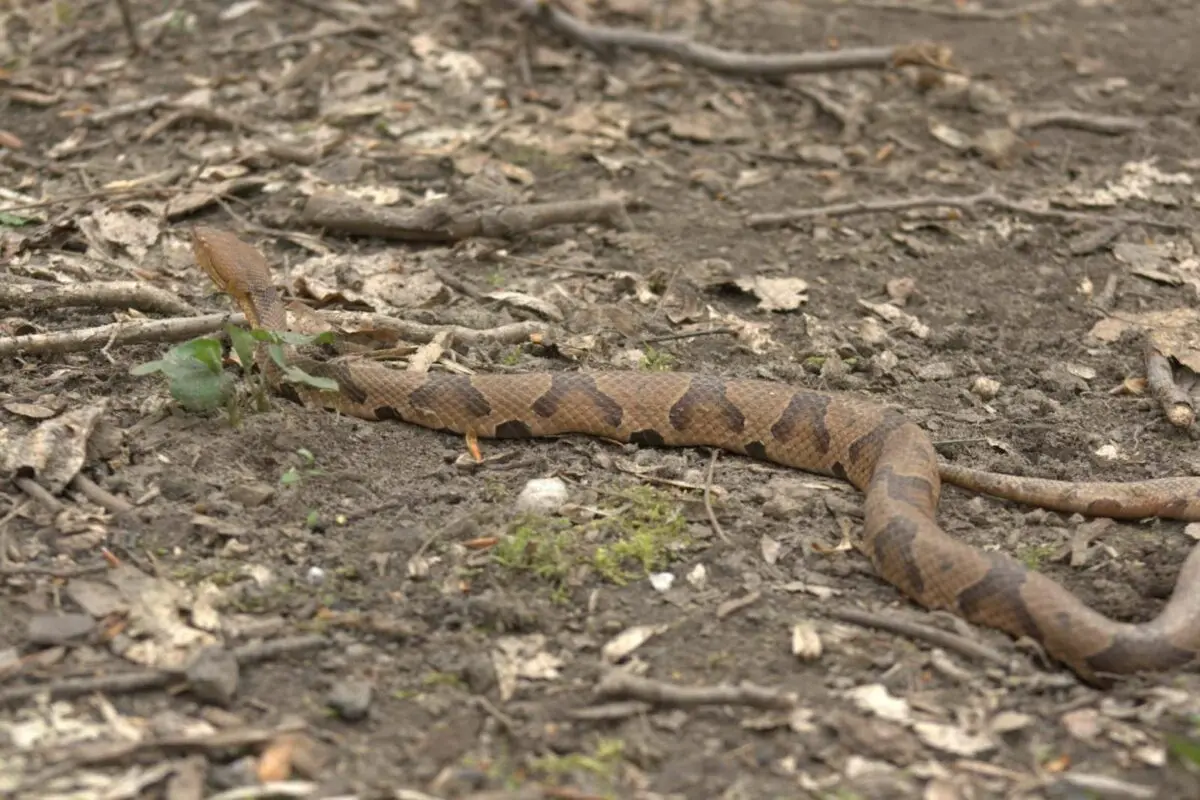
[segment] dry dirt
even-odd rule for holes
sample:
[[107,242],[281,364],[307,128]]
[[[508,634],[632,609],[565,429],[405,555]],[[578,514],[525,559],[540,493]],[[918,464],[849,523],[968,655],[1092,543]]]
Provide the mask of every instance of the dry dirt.
[[[1165,182],[1066,219],[982,208],[960,215],[929,207],[751,228],[748,215],[835,203],[995,190],[1020,204],[1092,195],[1151,163],[1166,176],[1198,174],[1200,6],[1194,2],[1055,1],[993,18],[850,2],[591,3],[594,23],[678,30],[723,48],[775,52],[941,41],[969,81],[922,80],[935,72],[869,70],[771,80],[727,77],[646,54],[594,54],[536,26],[504,3],[133,3],[149,52],[130,58],[116,3],[6,4],[0,55],[0,199],[77,197],[0,217],[4,282],[146,280],[209,314],[227,305],[188,259],[187,229],[198,222],[228,228],[261,247],[281,277],[317,238],[346,264],[389,253],[399,274],[432,268],[446,288],[422,309],[378,309],[419,321],[487,327],[541,316],[485,296],[496,290],[525,292],[567,310],[562,347],[490,344],[459,348],[454,360],[477,371],[623,367],[637,348],[656,366],[862,392],[906,410],[956,463],[1054,478],[1121,480],[1200,473],[1195,443],[1146,395],[1120,389],[1145,373],[1140,337],[1089,338],[1100,319],[1196,305],[1197,187]],[[139,508],[123,519],[68,491],[57,515],[10,484],[0,490],[0,695],[4,695],[2,761],[12,797],[58,796],[72,782],[104,797],[208,797],[267,775],[294,777],[308,797],[760,797],[1200,797],[1200,694],[1194,668],[1091,689],[1010,639],[909,605],[841,540],[859,534],[859,495],[837,483],[727,455],[714,468],[717,537],[699,492],[632,475],[704,485],[708,452],[634,450],[592,440],[482,442],[485,464],[463,466],[461,439],[401,424],[357,421],[279,401],[233,428],[223,414],[192,414],[173,405],[162,379],[129,374],[170,347],[153,343],[0,358],[0,424],[14,440],[36,425],[38,409],[67,410],[108,398],[83,474]],[[57,578],[27,568],[94,564],[102,555],[180,587],[216,586],[224,644],[320,633],[325,646],[245,664],[228,707],[202,702],[177,678],[155,688],[13,702],[12,691],[140,668],[113,653],[133,632],[119,609],[55,646],[30,639],[55,608],[77,613],[71,583],[103,584],[103,574]],[[1136,622],[1156,615],[1193,540],[1181,522],[1098,523],[945,489],[939,518],[955,537],[1012,555],[1058,579],[1103,614]],[[624,191],[634,230],[584,223],[444,246],[341,236],[304,225],[296,213],[314,186],[417,204],[498,170],[520,201],[575,200]],[[628,657],[651,679],[693,688],[747,682],[800,696],[791,714],[731,704],[615,706],[614,719],[580,719],[605,671],[602,646],[633,626],[662,626]],[[582,554],[561,579],[530,571],[558,541],[513,524],[515,499],[532,478],[563,478],[576,521],[601,507],[614,524],[575,531]],[[664,592],[628,563],[623,586],[593,569],[595,545],[657,535],[678,517],[687,542],[655,569],[676,576]],[[833,620],[832,609],[858,608],[955,632],[1005,653],[998,666],[914,638]],[[13,308],[0,317],[4,335],[80,329],[131,317],[123,310]],[[1021,130],[1007,143],[1008,113],[1064,108],[1143,121],[1115,135],[1060,125]],[[712,277],[723,269],[732,277],[803,278],[808,301],[793,310],[763,311],[758,296]],[[192,115],[144,135],[170,108],[100,113],[160,93],[172,101],[196,92],[227,117]],[[334,127],[346,135],[307,165],[262,154],[261,143],[290,136],[305,147]],[[298,723],[303,735],[223,748],[203,736]],[[231,179],[260,180],[217,204],[179,211],[179,197]],[[872,317],[861,302],[888,303],[890,289],[929,335]],[[142,743],[101,759],[72,749],[72,732]],[[857,137],[812,99],[812,89],[863,115]],[[769,344],[725,333],[670,339],[673,333],[761,324]],[[795,627],[820,637],[819,658],[793,655]],[[1118,257],[1121,247],[1157,256],[1155,276]],[[142,249],[114,234],[141,220],[153,231]],[[376,30],[329,31],[370,10]],[[141,196],[100,191],[151,176]],[[187,735],[198,742],[151,748],[154,737]],[[995,398],[973,391],[980,376],[997,381]],[[1110,222],[1133,214],[1179,227]],[[983,148],[946,143],[987,133]]]

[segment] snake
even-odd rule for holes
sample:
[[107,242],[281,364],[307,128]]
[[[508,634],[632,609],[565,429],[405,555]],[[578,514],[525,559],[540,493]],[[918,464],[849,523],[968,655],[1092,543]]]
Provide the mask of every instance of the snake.
[[[364,358],[315,359],[310,356],[288,363],[337,383],[334,390],[282,381],[280,371],[261,350],[255,358],[275,391],[299,402],[366,420],[396,420],[469,438],[518,439],[582,435],[650,447],[709,447],[848,482],[864,495],[860,549],[879,576],[921,607],[949,612],[973,623],[1033,642],[1086,683],[1103,686],[1121,676],[1178,669],[1192,664],[1200,653],[1200,544],[1185,559],[1171,595],[1155,619],[1139,623],[1114,620],[1091,608],[1061,584],[1005,554],[981,549],[951,536],[938,525],[936,514],[943,481],[980,493],[1056,511],[1117,519],[1200,519],[1200,477],[1169,477],[1130,482],[1072,482],[988,472],[940,462],[930,437],[900,411],[861,394],[809,390],[780,382],[677,372],[556,370],[522,373],[468,374],[434,371],[401,371]],[[254,328],[287,331],[287,312],[262,253],[227,230],[197,225],[191,234],[194,258],[220,292],[228,294]]]

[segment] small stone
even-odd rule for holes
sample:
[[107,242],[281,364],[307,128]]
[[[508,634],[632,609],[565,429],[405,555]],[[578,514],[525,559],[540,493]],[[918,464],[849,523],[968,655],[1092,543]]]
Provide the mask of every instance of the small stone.
[[918,378],[925,380],[939,380],[952,378],[954,375],[954,368],[947,362],[943,362],[939,361],[925,364],[918,368],[916,372]]
[[230,489],[229,494],[230,498],[246,508],[258,507],[268,502],[274,495],[275,491],[274,487],[262,482],[241,484]]
[[367,716],[372,699],[373,687],[369,682],[355,679],[347,679],[336,683],[331,687],[327,699],[327,705],[346,721],[358,721],[363,719]]
[[971,392],[985,401],[994,399],[998,395],[1001,385],[999,381],[983,376],[976,378],[971,388]]
[[568,489],[564,481],[556,478],[530,480],[521,491],[514,503],[518,511],[542,514],[551,514],[559,510],[566,502],[569,496]]
[[186,673],[191,693],[199,700],[218,706],[228,706],[236,695],[240,674],[239,666],[233,653],[220,646],[210,646],[199,651],[188,666]]
[[89,614],[73,613],[62,614],[56,613],[36,614],[29,622],[27,630],[27,639],[33,645],[60,645],[85,638],[94,630],[95,622]]

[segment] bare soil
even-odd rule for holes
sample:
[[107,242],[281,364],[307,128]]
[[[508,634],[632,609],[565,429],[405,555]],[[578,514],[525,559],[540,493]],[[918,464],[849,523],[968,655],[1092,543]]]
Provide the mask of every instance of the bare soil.
[[[1090,338],[1107,280],[1111,315],[1195,306],[1196,282],[1147,279],[1113,253],[1120,244],[1197,248],[1197,187],[1166,183],[1107,207],[1077,207],[1084,219],[1039,218],[988,207],[951,215],[930,207],[751,228],[748,215],[845,202],[995,191],[1029,205],[1122,181],[1132,162],[1195,177],[1200,106],[1200,4],[1057,1],[999,19],[850,3],[590,3],[592,23],[680,31],[727,49],[779,52],[940,41],[969,80],[958,89],[926,70],[862,71],[767,80],[727,77],[641,53],[594,54],[542,29],[501,2],[375,3],[375,30],[330,35],[360,4],[260,3],[244,11],[215,1],[183,4],[156,29],[146,53],[131,58],[115,3],[65,3],[73,18],[55,23],[48,3],[1,10],[0,128],[22,145],[0,150],[0,187],[33,199],[96,195],[13,212],[30,224],[0,219],[5,282],[146,280],[207,313],[227,308],[185,250],[191,224],[223,226],[260,246],[279,273],[312,255],[284,231],[316,237],[336,255],[395,253],[399,271],[432,266],[450,288],[408,318],[484,328],[539,316],[485,296],[497,290],[525,292],[569,309],[560,336],[596,335],[577,363],[539,344],[460,346],[455,359],[476,371],[627,367],[630,347],[678,369],[869,393],[922,423],[947,459],[983,468],[1071,480],[1123,480],[1200,473],[1196,444],[1146,395],[1119,389],[1145,373],[1140,337]],[[142,692],[104,691],[64,699],[58,713],[120,736],[102,696],[140,737],[298,722],[319,760],[286,759],[315,796],[500,797],[1200,797],[1200,772],[1181,752],[1199,747],[1200,678],[1194,668],[1092,688],[1008,638],[911,606],[842,540],[857,535],[859,495],[839,484],[729,455],[713,471],[718,537],[698,490],[648,482],[622,468],[703,486],[708,452],[634,450],[584,439],[481,442],[485,463],[463,466],[461,439],[403,424],[361,422],[282,401],[241,421],[179,410],[158,377],[132,377],[131,367],[162,356],[166,343],[0,359],[0,423],[13,441],[35,426],[28,405],[62,410],[109,398],[83,472],[114,495],[143,504],[122,519],[67,491],[57,515],[10,484],[0,490],[0,539],[9,565],[0,582],[0,691],[134,669],[109,648],[122,627],[114,616],[58,649],[30,641],[30,621],[59,607],[74,612],[67,579],[23,570],[115,559],[185,587],[218,586],[225,644],[320,632],[327,646],[242,665],[235,698],[219,711],[176,682]],[[1178,522],[1098,523],[945,489],[939,519],[956,537],[1025,560],[1113,619],[1144,621],[1159,612],[1193,540]],[[500,241],[430,245],[326,234],[296,220],[309,189],[399,190],[401,206],[465,189],[483,164],[503,167],[510,191],[537,203],[625,193],[634,230],[567,224]],[[560,581],[496,560],[497,542],[514,535],[515,500],[532,478],[564,479],[572,508],[628,515],[627,491],[651,484],[656,512],[683,516],[688,543],[655,569],[676,576],[664,592],[631,565],[624,586],[576,563]],[[57,781],[107,781],[166,762],[175,766],[132,796],[206,796],[254,780],[262,747],[142,748],[102,762],[56,760],[48,745],[19,749],[14,721],[51,718],[44,696],[3,710],[13,797],[51,796],[41,771],[59,763]],[[731,704],[637,708],[607,720],[578,719],[606,670],[601,646],[632,626],[662,626],[632,654],[649,678],[684,686],[750,683],[799,695],[798,710],[785,714]],[[1000,150],[949,147],[939,125],[970,137],[1009,128],[1009,113],[1064,108],[1143,121],[1116,135],[1057,125],[1022,130]],[[958,631],[1009,656],[991,665],[913,638],[833,620],[839,606]],[[11,308],[0,319],[5,334],[71,330],[114,322],[112,310]],[[173,100],[209,87],[211,105],[247,126],[198,115],[143,135],[172,110],[163,106],[90,121],[98,112],[162,93]],[[754,294],[710,278],[721,269],[736,278],[803,278],[808,301],[794,310],[765,311]],[[305,165],[254,152],[254,145],[332,124],[346,137]],[[142,254],[106,239],[104,212],[148,220],[162,230]],[[263,182],[185,215],[170,212],[182,193],[235,177]],[[889,285],[899,307],[929,328],[925,338],[873,316],[861,303],[888,303]],[[725,333],[669,339],[680,331],[729,327],[734,319],[766,326],[768,347]],[[810,97],[812,87],[863,115],[857,137]],[[791,650],[796,625],[820,637],[821,656],[804,660]],[[149,176],[158,194],[120,196],[99,190]],[[337,697],[370,687],[362,719]],[[1176,230],[1111,221],[1130,214],[1179,224]],[[519,661],[530,672],[505,693],[505,670]],[[174,7],[133,3],[142,23]],[[698,311],[683,321],[672,312],[688,291]],[[278,81],[319,47],[317,67]],[[199,775],[204,792],[189,794],[178,775]],[[373,110],[346,110],[364,96],[386,101]]]

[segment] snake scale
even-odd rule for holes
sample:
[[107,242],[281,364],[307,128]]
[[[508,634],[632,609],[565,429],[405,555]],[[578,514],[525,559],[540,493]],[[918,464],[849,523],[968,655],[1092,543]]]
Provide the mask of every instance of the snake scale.
[[[942,480],[976,491],[1064,512],[1127,519],[1154,517],[1200,520],[1200,478],[1169,478],[1128,483],[1074,483],[1005,475],[940,464],[928,435],[901,414],[855,395],[811,391],[773,382],[676,373],[604,372],[547,372],[472,376],[398,371],[370,361],[295,361],[306,371],[338,381],[337,392],[282,385],[268,358],[258,357],[273,386],[303,402],[369,420],[395,419],[433,429],[487,438],[521,438],[582,434],[650,446],[709,446],[798,469],[844,479],[865,494],[863,549],[882,578],[925,608],[948,610],[972,622],[1029,638],[1087,682],[1103,684],[1116,675],[1180,668],[1200,654],[1200,545],[1185,559],[1172,596],[1155,620],[1139,624],[1114,621],[1088,607],[1060,584],[1000,553],[985,552],[947,535],[935,520]],[[288,328],[286,312],[260,251],[225,231],[199,226],[192,234],[195,258],[219,289],[232,297],[253,325],[278,332]]]

